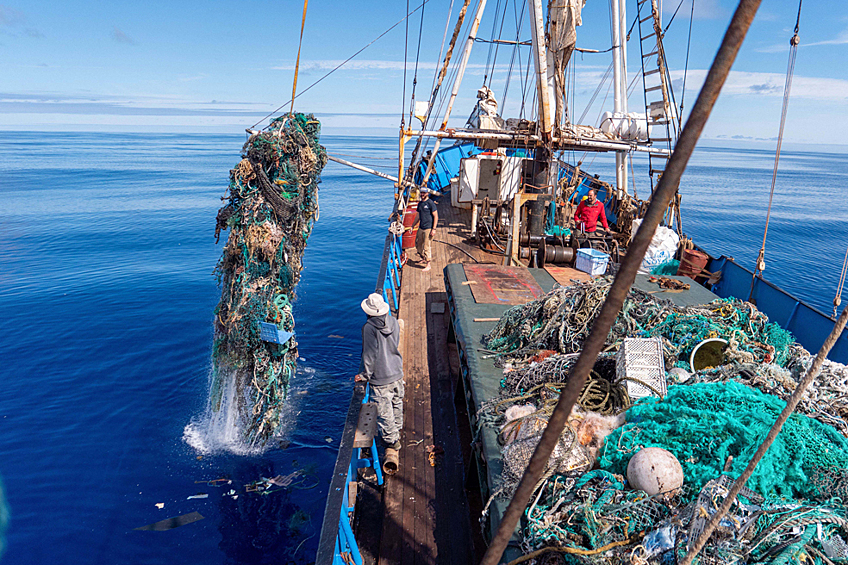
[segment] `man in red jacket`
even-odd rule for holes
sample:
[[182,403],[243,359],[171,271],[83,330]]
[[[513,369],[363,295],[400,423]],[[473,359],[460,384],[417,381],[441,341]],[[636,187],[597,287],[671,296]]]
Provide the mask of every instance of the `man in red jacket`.
[[576,210],[574,219],[577,225],[578,229],[587,233],[591,233],[596,231],[597,223],[599,218],[605,230],[609,229],[608,223],[605,216],[604,205],[596,199],[596,190],[590,189],[587,194],[585,200],[581,201]]

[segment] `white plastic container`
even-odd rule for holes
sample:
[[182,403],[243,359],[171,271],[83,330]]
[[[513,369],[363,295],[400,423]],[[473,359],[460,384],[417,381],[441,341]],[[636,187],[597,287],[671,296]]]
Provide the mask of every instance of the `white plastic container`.
[[594,276],[604,274],[606,271],[610,256],[607,254],[597,250],[589,248],[578,249],[575,265],[576,269]]

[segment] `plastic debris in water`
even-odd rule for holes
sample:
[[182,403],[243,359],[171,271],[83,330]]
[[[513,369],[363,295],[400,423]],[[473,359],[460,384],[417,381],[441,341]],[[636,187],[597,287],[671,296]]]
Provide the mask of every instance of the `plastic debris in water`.
[[192,495],[187,497],[187,500],[196,499],[204,499],[208,498],[209,495],[206,493],[197,493],[199,494]]

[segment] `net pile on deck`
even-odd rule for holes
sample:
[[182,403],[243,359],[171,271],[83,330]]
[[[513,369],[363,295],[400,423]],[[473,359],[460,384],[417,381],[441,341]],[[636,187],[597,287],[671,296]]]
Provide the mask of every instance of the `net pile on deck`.
[[[616,350],[625,337],[662,337],[665,357],[669,366],[680,360],[685,360],[697,344],[710,337],[724,337],[744,359],[759,362],[776,362],[783,367],[786,363],[792,338],[790,333],[773,323],[752,305],[737,299],[719,299],[705,306],[680,308],[637,289],[631,289],[606,341],[608,351]],[[499,363],[522,364],[545,350],[563,353],[579,353],[612,283],[611,277],[600,277],[594,280],[556,288],[537,300],[512,308],[505,313],[487,339],[487,348],[499,354]]]
[[225,205],[217,212],[216,239],[222,230],[231,229],[216,270],[223,293],[216,309],[215,338],[213,352],[213,407],[219,408],[223,391],[230,385],[235,384],[237,405],[246,440],[251,444],[263,443],[274,433],[278,425],[289,382],[296,369],[297,343],[293,336],[282,345],[260,340],[260,323],[267,322],[286,332],[294,332],[291,300],[302,269],[301,259],[314,222],[318,216],[318,186],[320,173],[327,161],[325,149],[319,144],[320,124],[313,116],[298,113],[274,119],[266,130],[251,135],[242,150],[242,159],[231,172]]
[[[785,331],[748,303],[722,299],[703,306],[680,308],[635,290],[629,296],[607,340],[608,352],[599,358],[525,514],[522,550],[537,563],[676,563],[723,500],[734,478],[742,472],[813,358]],[[844,505],[848,492],[848,367],[828,361],[796,414],[791,417],[730,512],[699,558],[701,563],[848,563],[848,511]],[[534,302],[508,310],[488,338],[487,348],[497,352],[504,369],[500,396],[478,409],[481,425],[497,427],[502,445],[503,471],[497,495],[509,498],[530,458],[610,285],[610,280],[600,279],[555,290]],[[616,360],[612,354],[627,337],[659,337],[663,342],[669,388],[664,398],[630,399],[626,383],[616,381]],[[624,477],[630,458],[645,447],[659,447],[672,453],[682,465],[683,488],[653,496],[633,487]],[[699,341],[716,336],[729,341],[722,364],[689,374],[680,370]]]

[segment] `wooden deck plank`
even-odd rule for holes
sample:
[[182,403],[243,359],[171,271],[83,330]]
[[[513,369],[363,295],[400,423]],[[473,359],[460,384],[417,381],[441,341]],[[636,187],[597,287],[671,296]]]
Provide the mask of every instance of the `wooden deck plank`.
[[[385,508],[379,564],[407,563],[429,565],[437,563],[469,563],[471,538],[468,527],[456,524],[468,518],[464,488],[464,471],[453,409],[451,376],[447,360],[447,313],[430,313],[430,303],[446,301],[443,274],[444,265],[453,262],[470,262],[469,253],[479,261],[498,262],[467,242],[469,212],[450,208],[449,198],[443,198],[439,206],[440,218],[436,239],[432,245],[432,269],[424,273],[422,263],[409,264],[404,268],[399,313],[406,326],[404,342],[401,347],[406,385],[404,404],[404,423],[398,473],[386,479],[384,494]],[[445,451],[437,468],[430,466],[426,447],[438,443]],[[417,260],[417,252],[408,249],[410,259]]]

